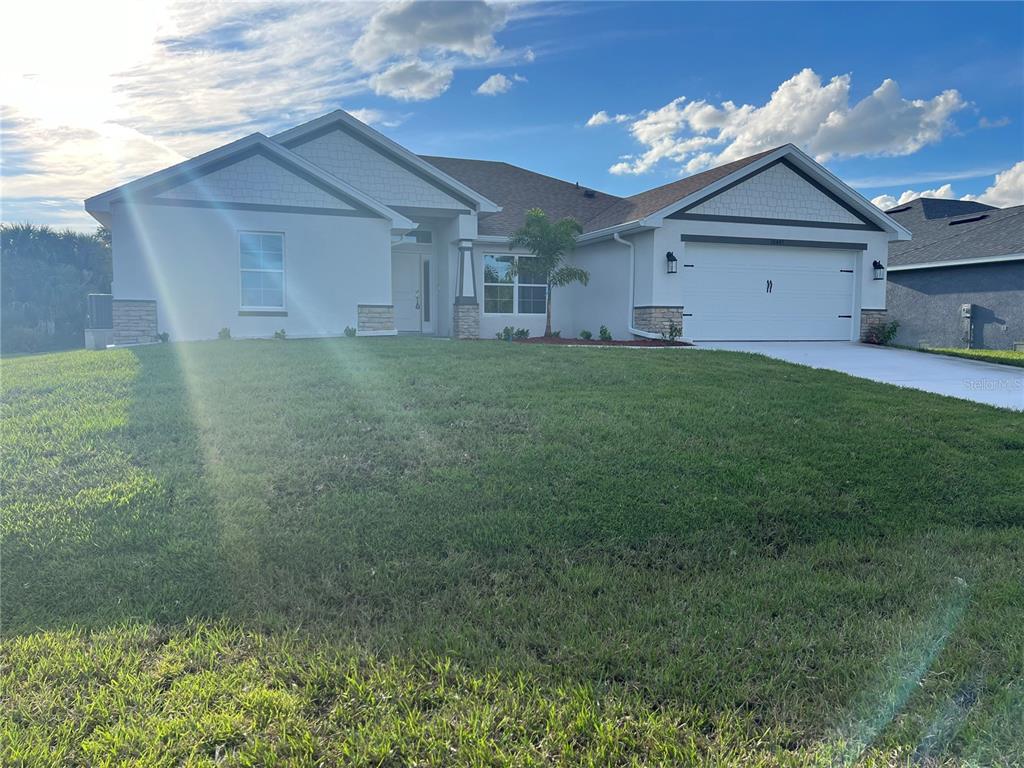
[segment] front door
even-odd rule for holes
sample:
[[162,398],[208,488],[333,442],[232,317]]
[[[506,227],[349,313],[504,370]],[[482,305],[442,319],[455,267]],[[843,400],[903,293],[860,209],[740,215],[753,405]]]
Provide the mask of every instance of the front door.
[[392,298],[394,307],[396,328],[398,332],[421,332],[423,328],[423,304],[424,300],[422,274],[423,268],[421,263],[422,257],[420,253],[392,250]]

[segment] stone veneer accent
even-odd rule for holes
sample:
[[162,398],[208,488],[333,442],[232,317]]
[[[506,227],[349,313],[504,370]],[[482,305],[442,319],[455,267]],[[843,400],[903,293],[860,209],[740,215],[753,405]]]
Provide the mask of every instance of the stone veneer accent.
[[864,340],[869,329],[880,326],[885,324],[887,315],[886,310],[882,310],[862,309],[860,320],[860,340]]
[[456,339],[478,339],[480,335],[480,307],[478,303],[464,303],[454,305],[454,313],[453,334]]
[[357,333],[387,331],[395,331],[394,305],[380,305],[358,304],[357,309]]
[[783,163],[778,163],[688,211],[693,214],[702,214],[785,219],[852,224],[863,224],[861,220],[805,180]]
[[633,308],[633,326],[639,330],[660,334],[667,333],[671,323],[675,323],[681,330],[683,326],[683,306],[638,306]]
[[113,341],[114,345],[127,345],[157,342],[157,306],[155,300],[142,300],[112,299]]

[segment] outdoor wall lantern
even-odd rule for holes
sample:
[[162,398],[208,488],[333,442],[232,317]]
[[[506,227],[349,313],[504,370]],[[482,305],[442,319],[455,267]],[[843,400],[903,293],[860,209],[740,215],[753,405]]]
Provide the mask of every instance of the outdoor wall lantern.
[[873,263],[873,272],[874,280],[882,280],[885,275],[885,269],[883,265],[880,261],[876,260]]
[[673,274],[677,273],[678,261],[674,255],[671,251],[666,253],[667,269],[667,274]]

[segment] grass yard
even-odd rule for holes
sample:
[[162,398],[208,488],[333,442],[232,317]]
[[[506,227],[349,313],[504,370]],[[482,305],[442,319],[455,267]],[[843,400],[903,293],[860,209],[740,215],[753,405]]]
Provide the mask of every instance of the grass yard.
[[922,348],[918,350],[932,353],[1002,364],[1019,367],[1024,367],[1024,353],[1011,350],[999,350],[952,348]]
[[0,763],[6,766],[91,765],[1015,765],[1024,748],[1024,415],[741,354],[687,350],[588,349],[402,338],[174,344],[102,353],[76,352],[3,361],[2,644],[0,648]]

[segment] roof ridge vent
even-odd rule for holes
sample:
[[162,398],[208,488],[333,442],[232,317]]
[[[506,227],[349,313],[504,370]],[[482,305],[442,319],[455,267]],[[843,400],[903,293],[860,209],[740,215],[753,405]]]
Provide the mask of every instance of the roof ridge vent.
[[904,212],[912,209],[912,205],[906,205],[899,207],[890,209],[885,211],[886,214],[890,214]]
[[973,222],[980,221],[984,219],[988,218],[988,214],[981,214],[975,216],[949,221],[947,225],[952,226],[960,224]]

